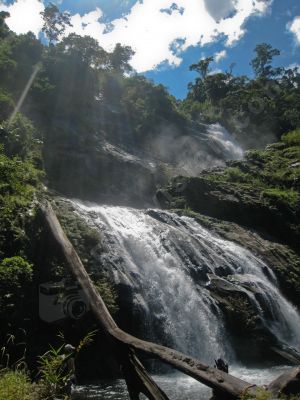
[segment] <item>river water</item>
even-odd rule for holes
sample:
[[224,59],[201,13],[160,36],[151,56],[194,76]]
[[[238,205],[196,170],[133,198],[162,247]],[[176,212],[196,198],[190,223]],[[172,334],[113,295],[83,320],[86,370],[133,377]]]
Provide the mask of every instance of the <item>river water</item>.
[[[179,373],[169,375],[158,375],[153,377],[157,384],[163,389],[170,399],[175,400],[207,400],[211,397],[212,393],[210,389],[191,378]],[[96,400],[129,400],[125,382],[122,380],[115,380],[79,387],[74,391],[72,399],[75,400],[88,400],[92,399]],[[234,367],[230,372],[234,375],[250,383],[258,385],[263,385],[269,383],[278,376],[285,371],[287,367],[281,367],[283,366],[266,369],[249,369],[245,367]],[[141,399],[146,398],[141,396]]]

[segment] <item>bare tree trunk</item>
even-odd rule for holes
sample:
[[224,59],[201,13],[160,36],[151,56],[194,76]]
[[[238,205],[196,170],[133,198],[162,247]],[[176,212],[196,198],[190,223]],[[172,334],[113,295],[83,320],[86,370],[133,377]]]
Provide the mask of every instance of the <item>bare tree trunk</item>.
[[[232,398],[238,398],[244,394],[255,395],[257,386],[244,381],[218,369],[210,367],[184,354],[169,348],[150,342],[146,342],[126,333],[119,328],[114,321],[100,295],[94,286],[80,259],[75,250],[63,231],[61,226],[50,204],[48,203],[41,207],[45,220],[50,232],[60,249],[74,277],[79,283],[90,302],[90,306],[96,318],[98,323],[108,338],[114,345],[116,350],[115,354],[122,367],[131,399],[134,400],[139,399],[139,394],[143,393],[151,400],[168,400],[167,396],[156,384],[148,374],[136,356],[133,350],[139,350],[170,365],[216,391]],[[276,386],[271,384],[270,389]]]

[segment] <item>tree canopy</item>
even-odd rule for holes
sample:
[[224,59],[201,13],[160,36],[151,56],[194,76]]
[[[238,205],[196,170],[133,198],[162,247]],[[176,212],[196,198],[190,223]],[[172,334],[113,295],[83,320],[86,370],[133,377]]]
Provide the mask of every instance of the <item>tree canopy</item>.
[[299,80],[300,76],[298,68],[273,67],[274,57],[279,56],[281,52],[269,44],[263,43],[257,45],[254,50],[255,56],[250,63],[256,78],[252,79],[245,76],[234,76],[232,67],[226,72],[211,73],[210,65],[213,61],[213,57],[209,57],[200,61],[196,64],[191,65],[190,69],[199,73],[195,80],[189,84],[187,98],[182,102],[182,107],[193,119],[211,122],[219,122],[227,127],[236,137],[241,144],[246,148],[262,147],[280,137],[286,131],[296,129],[300,123],[300,110],[299,101],[300,91]]

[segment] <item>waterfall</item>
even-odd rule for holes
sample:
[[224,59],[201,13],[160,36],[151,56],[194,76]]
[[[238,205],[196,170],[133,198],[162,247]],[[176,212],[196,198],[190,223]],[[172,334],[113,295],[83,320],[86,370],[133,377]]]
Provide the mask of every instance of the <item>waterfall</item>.
[[226,159],[230,159],[234,160],[243,158],[244,153],[242,149],[238,143],[234,139],[225,128],[218,123],[214,124],[207,125],[208,136],[212,141],[215,145],[219,146],[220,152]]
[[237,160],[242,159],[244,155],[244,151],[229,132],[222,126],[218,123],[214,124],[201,124],[201,128],[197,127],[192,134],[178,138],[171,141],[160,141],[159,144],[163,150],[156,150],[169,155],[178,169],[177,174],[181,174],[189,176],[197,176],[202,170],[218,166],[224,166],[226,160]]
[[101,250],[95,248],[94,255],[99,269],[107,271],[117,285],[121,284],[130,289],[133,309],[141,315],[144,323],[143,336],[148,339],[169,344],[183,352],[200,358],[208,363],[221,356],[232,360],[234,356],[230,347],[221,311],[210,289],[210,283],[214,277],[234,287],[246,295],[264,324],[282,343],[300,350],[299,334],[300,330],[300,317],[296,310],[283,296],[278,288],[277,281],[272,269],[250,252],[234,243],[223,239],[203,227],[194,219],[159,210],[141,210],[123,207],[88,205],[73,201],[76,212],[92,227],[98,230],[102,236]]

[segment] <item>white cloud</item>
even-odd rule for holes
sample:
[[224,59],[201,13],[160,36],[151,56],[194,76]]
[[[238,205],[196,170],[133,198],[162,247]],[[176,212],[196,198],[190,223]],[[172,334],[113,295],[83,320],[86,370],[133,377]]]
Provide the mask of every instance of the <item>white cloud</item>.
[[95,8],[97,9],[82,16],[80,14],[76,14],[71,17],[71,21],[72,27],[67,27],[64,35],[74,32],[82,36],[86,35],[96,38],[100,43],[100,39],[103,35],[105,30],[105,24],[101,24],[99,21],[103,14],[99,8]]
[[296,16],[293,21],[288,24],[288,28],[295,36],[298,45],[299,43],[300,45],[300,16]]
[[221,69],[217,68],[212,70],[209,72],[209,75],[213,75],[218,74],[223,72]]
[[[98,40],[99,44],[107,50],[112,49],[116,43],[131,46],[136,53],[133,58],[131,64],[139,73],[156,68],[160,63],[167,63],[172,66],[178,66],[182,60],[182,54],[188,47],[207,44],[218,41],[222,37],[226,37],[226,45],[230,46],[245,34],[244,24],[249,17],[255,15],[264,15],[273,0],[218,0],[220,10],[218,11],[215,6],[207,6],[211,0],[143,0],[143,2],[137,1],[126,16],[111,21],[111,29],[107,29],[106,25],[101,21],[102,11],[98,8],[82,16],[78,14],[72,16],[73,28],[68,28],[67,33],[74,32],[81,35],[89,35]],[[17,18],[26,20],[32,18],[32,8],[28,6],[32,3],[42,6],[38,0],[17,0],[10,8],[12,18],[16,18],[17,10],[11,8],[17,4],[28,4],[27,9]],[[8,20],[9,25],[13,30],[12,26]],[[21,29],[15,25],[15,29]]]
[[[177,66],[182,62],[181,53],[191,46],[202,45],[214,42],[222,35],[227,36],[227,45],[230,45],[242,37],[245,32],[243,27],[246,19],[253,15],[260,15],[266,11],[271,2],[258,0],[234,0],[234,12],[229,18],[224,18],[217,22],[207,9],[205,0],[178,0],[174,3],[178,6],[173,8],[174,0],[145,0],[141,3],[137,2],[126,16],[112,21],[113,30],[105,34],[105,25],[98,21],[99,16],[89,24],[80,28],[80,34],[87,32],[96,39],[106,49],[110,49],[117,43],[131,46],[136,52],[132,60],[132,65],[138,72],[142,72],[153,69],[163,62],[167,62],[172,66]],[[171,10],[169,12],[161,11],[167,9]],[[79,32],[75,27],[74,31]]]
[[227,55],[227,54],[226,50],[223,50],[214,54],[214,59],[216,63],[217,63],[221,60],[225,58]]
[[43,22],[40,13],[44,10],[44,6],[42,2],[38,0],[19,0],[10,5],[5,5],[0,0],[0,11],[6,11],[10,13],[10,17],[6,21],[9,28],[18,34],[26,33],[32,31],[37,37],[42,28]]
[[298,74],[300,71],[300,64],[296,63],[292,63],[285,67],[287,69],[293,69],[297,68]]
[[234,2],[233,0],[221,0],[223,1],[215,0],[204,0],[206,9],[215,20],[218,21],[229,16],[229,15],[235,11]]

